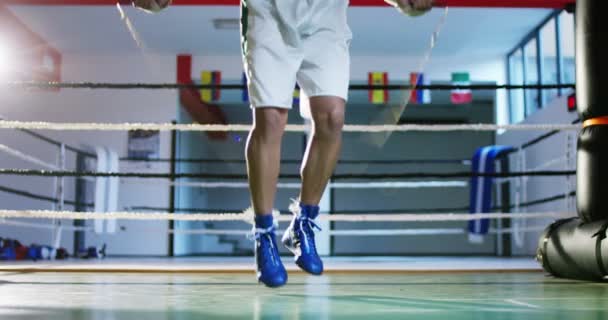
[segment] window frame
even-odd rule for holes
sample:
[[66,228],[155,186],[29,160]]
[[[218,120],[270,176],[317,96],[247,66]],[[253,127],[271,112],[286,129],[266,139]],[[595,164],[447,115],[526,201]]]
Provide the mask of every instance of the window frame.
[[[560,14],[566,10],[554,10],[534,28],[515,46],[507,53],[506,58],[507,80],[511,85],[511,59],[520,49],[522,53],[522,60],[523,84],[528,84],[528,77],[527,73],[528,69],[527,53],[525,48],[531,41],[536,40],[536,59],[537,85],[545,84],[543,77],[545,66],[543,56],[541,33],[542,28],[551,23],[555,23],[556,62],[556,69],[558,74],[557,81],[558,85],[563,83],[564,73],[563,57],[561,45],[561,31]],[[527,100],[526,90],[524,90],[523,114],[525,118],[534,113],[535,110],[531,110]],[[545,92],[538,88],[537,102],[539,110],[546,106],[543,104]],[[510,94],[508,100],[509,121],[513,124],[513,102]],[[563,90],[558,88],[558,96],[562,96]]]
[[[516,48],[511,54],[507,56],[507,70],[506,74],[508,83],[511,84],[511,80],[513,75],[511,71],[512,69],[511,62],[512,58],[517,57],[516,54],[521,50],[521,54],[518,60],[522,68],[521,73],[522,71],[522,84],[525,83],[525,73],[524,60],[525,62],[524,52],[523,48]],[[514,103],[513,96],[510,92],[508,95],[507,93],[508,102],[509,116],[508,114],[509,123],[515,123],[514,117],[516,113],[513,110]],[[523,98],[523,105],[522,103],[523,111],[523,117],[525,120],[525,105],[526,101],[525,96],[525,92],[526,91],[522,92]]]

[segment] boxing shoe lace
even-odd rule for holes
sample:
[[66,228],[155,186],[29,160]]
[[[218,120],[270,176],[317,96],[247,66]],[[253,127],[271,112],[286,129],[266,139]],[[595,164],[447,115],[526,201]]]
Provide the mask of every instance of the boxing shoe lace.
[[255,258],[257,275],[258,281],[263,283],[269,287],[279,287],[283,285],[287,282],[287,274],[281,260],[276,241],[275,230],[275,225],[268,228],[254,228],[252,234],[249,236],[255,239]]
[[296,231],[300,231],[302,235],[301,244],[306,253],[317,255],[316,245],[315,240],[314,229],[318,229],[316,230],[321,231],[323,230],[314,222],[314,220],[306,216],[301,216],[296,218],[299,228],[296,229]]
[[[275,233],[276,228],[274,225],[268,228],[254,228],[253,232],[250,236],[250,240],[255,240],[257,246],[267,251],[261,252],[262,264],[265,266],[276,266],[281,264],[280,258],[276,242],[276,238]],[[263,245],[267,243],[267,246]]]

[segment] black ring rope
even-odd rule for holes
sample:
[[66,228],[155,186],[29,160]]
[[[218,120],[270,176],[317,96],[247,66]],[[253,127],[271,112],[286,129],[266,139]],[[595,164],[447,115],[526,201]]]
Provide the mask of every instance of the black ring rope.
[[[12,87],[31,88],[45,88],[80,89],[150,89],[154,90],[161,89],[200,89],[243,90],[247,87],[242,84],[223,84],[219,85],[207,84],[158,83],[113,83],[91,82],[9,82],[5,84]],[[530,89],[538,90],[551,89],[575,89],[576,85],[572,84],[510,84],[496,85],[486,84],[464,85],[455,85],[451,84],[441,85],[436,84],[432,85],[349,85],[350,90],[442,90],[496,90],[503,89],[507,90]]]
[[[412,164],[453,164],[470,165],[471,160],[449,159],[406,159],[402,160],[339,160],[338,165],[365,164],[389,165]],[[160,158],[148,158],[126,157],[120,159],[120,161],[131,162],[146,162],[155,163],[153,162],[168,163],[174,161],[177,163],[192,163],[215,164],[215,163],[222,164],[243,164],[247,161],[244,159],[222,159],[200,158],[184,158],[180,159]],[[282,160],[282,163],[287,164],[301,164],[303,160]]]
[[[173,174],[163,173],[110,172],[74,171],[44,170],[3,169],[0,169],[0,175],[42,176],[45,177],[109,177],[132,178],[161,178],[168,179],[172,178],[177,179],[189,178],[208,179],[245,179],[248,177],[243,174],[226,174],[204,173],[177,173]],[[528,176],[571,176],[576,175],[576,170],[561,170],[559,171],[528,171],[518,172],[496,173],[453,172],[445,173],[422,172],[408,173],[382,174],[336,174],[331,177],[334,179],[403,179],[426,178],[458,178],[487,177],[504,178]],[[294,174],[280,175],[280,178],[293,179],[300,179],[300,175]]]

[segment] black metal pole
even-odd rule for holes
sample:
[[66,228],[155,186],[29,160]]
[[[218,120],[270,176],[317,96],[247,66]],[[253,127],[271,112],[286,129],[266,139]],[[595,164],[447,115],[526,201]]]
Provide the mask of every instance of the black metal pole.
[[[170,165],[170,175],[171,173],[170,181],[172,182],[169,188],[169,213],[175,213],[175,186],[173,182],[175,182],[176,164],[177,140],[177,131],[171,131],[171,142]],[[170,232],[168,237],[168,256],[173,258],[174,254],[174,233]],[[174,230],[175,226],[175,222],[173,220],[169,220],[169,230]],[[171,122],[175,124],[177,123],[175,120]]]
[[[87,211],[86,190],[86,180],[82,177],[77,177],[75,180],[75,211],[79,212],[83,212]],[[83,230],[74,231],[73,250],[73,255],[77,256],[79,252],[85,249],[85,234]],[[77,152],[76,165],[76,171],[86,171],[86,160],[85,155]],[[78,227],[85,227],[85,220],[73,220],[73,226]]]
[[[503,213],[507,213],[511,212],[511,201],[510,196],[511,192],[510,187],[510,180],[507,179],[500,183],[501,193],[501,210]],[[502,256],[507,257],[512,256],[511,239],[511,235],[508,233],[503,233],[502,236]],[[510,172],[510,167],[508,154],[505,154],[500,161],[501,172],[506,173]],[[511,219],[502,219],[502,227],[508,230],[511,226]]]
[[[336,211],[335,208],[335,190],[334,188],[330,188],[330,201],[329,212],[332,213]],[[335,238],[334,236],[330,236],[330,247],[329,256],[334,256],[335,250]],[[330,221],[330,231],[335,229],[335,223],[334,221]]]

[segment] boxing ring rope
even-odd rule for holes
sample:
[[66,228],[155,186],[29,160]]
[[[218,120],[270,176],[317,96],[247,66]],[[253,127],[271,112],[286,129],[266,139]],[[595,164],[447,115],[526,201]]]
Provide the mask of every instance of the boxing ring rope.
[[[0,210],[0,224],[39,229],[53,229],[59,232],[70,231],[93,231],[91,227],[62,227],[58,228],[54,225],[48,225],[8,220],[5,218],[42,218],[65,219],[105,220],[113,219],[153,221],[158,220],[191,221],[234,221],[251,222],[253,218],[251,214],[245,213],[181,214],[129,212],[88,213],[64,211],[22,210]],[[355,222],[375,222],[384,221],[395,222],[468,221],[480,219],[510,219],[516,217],[522,219],[551,218],[567,218],[572,217],[573,213],[544,212],[540,213],[523,213],[514,214],[496,213],[474,214],[381,214],[322,214],[319,219],[326,221]],[[465,228],[421,228],[417,229],[378,229],[356,230],[328,230],[329,236],[421,236],[444,235],[466,235],[469,231]],[[214,235],[251,236],[251,230],[191,229],[187,230],[169,229],[167,233],[172,234],[195,235]],[[545,228],[533,227],[523,228],[490,228],[489,234],[503,234],[541,231]],[[291,221],[292,214],[275,216],[276,220],[284,222]]]
[[[194,173],[152,173],[130,172],[104,172],[82,171],[27,170],[25,169],[0,169],[0,175],[42,176],[49,177],[107,177],[136,178],[157,179],[162,178],[166,179],[170,178],[175,179],[191,178],[208,179],[245,179],[247,175],[239,174]],[[470,172],[466,171],[460,172],[448,172],[444,173],[434,172],[414,172],[381,174],[336,174],[332,175],[331,179],[402,179],[425,178],[460,178],[483,177],[508,177],[531,176],[546,176],[544,177],[576,175],[576,170],[549,170],[545,171],[523,171],[502,173],[498,172],[494,173]],[[278,178],[299,179],[301,175],[293,174],[281,174]]]
[[[206,214],[202,213],[186,214],[179,214],[155,212],[148,213],[140,212],[107,212],[103,213],[97,212],[54,211],[42,210],[0,210],[0,218],[28,218],[33,219],[46,218],[92,220],[109,220],[113,219],[134,220],[165,221],[169,220],[178,221],[205,221],[209,222],[228,221],[252,221],[253,217],[251,214],[237,213],[226,213]],[[572,217],[574,213],[562,212],[545,212],[527,213],[484,213],[462,214],[451,213],[421,214],[392,214],[380,213],[368,215],[364,214],[324,214],[318,218],[323,221],[342,222],[419,222],[442,221],[467,221],[483,219],[541,218],[565,218]],[[291,221],[293,215],[278,215],[278,221]]]
[[[435,165],[455,164],[465,166],[471,166],[471,160],[465,159],[422,159],[409,159],[387,160],[368,159],[356,160],[340,159],[338,162],[339,165],[367,165]],[[214,164],[240,164],[244,165],[247,161],[244,159],[225,158],[220,159],[202,158],[176,158],[176,159],[160,158],[122,157],[119,161],[128,162],[161,163],[169,163],[173,162],[178,163]],[[284,164],[293,164],[300,165],[302,161],[300,160],[287,159],[280,161]]]
[[[435,0],[434,7],[476,7],[499,8],[548,8],[559,9],[575,3],[575,0],[493,0],[489,1],[485,0]],[[131,5],[131,0],[3,0],[7,4],[32,5],[44,5],[48,6],[59,5],[63,6],[68,5],[73,6],[110,5],[114,6],[118,3],[122,5]],[[238,0],[172,0],[172,6],[238,6],[241,2]],[[361,6],[365,7],[370,6],[374,7],[383,6],[388,6],[383,1],[373,0],[350,0],[350,6]]]
[[[453,187],[467,187],[468,183],[464,181],[391,181],[389,182],[369,182],[347,183],[334,182],[328,184],[328,187],[334,189],[355,189],[378,188],[388,188],[392,189],[403,188],[430,188]],[[163,184],[170,186],[198,188],[247,188],[250,186],[245,182],[174,182],[161,180]],[[34,164],[43,167],[54,170],[59,170],[58,166],[49,163],[11,148],[0,143],[0,151],[7,153],[20,159]],[[301,183],[278,183],[276,187],[284,189],[300,189]],[[90,177],[84,177],[89,181],[95,181]],[[129,183],[137,183],[137,180],[133,181],[129,181]],[[146,183],[141,180],[140,183]]]
[[[420,236],[443,235],[466,235],[469,231],[465,228],[419,228],[415,229],[367,229],[363,230],[353,229],[329,230],[327,231],[330,236]],[[35,223],[12,220],[8,220],[5,218],[0,218],[0,225],[6,225],[16,227],[44,230],[50,230],[62,232],[84,231],[89,232],[95,231],[93,227],[81,227],[65,225],[58,226],[54,224]],[[185,235],[204,235],[227,236],[250,236],[252,233],[250,229],[245,230],[233,229],[169,229],[166,233]],[[490,228],[488,234],[498,235],[499,234],[510,234],[524,232],[536,232],[543,231],[546,227],[527,227],[523,228]],[[145,230],[139,232],[158,232],[158,230]],[[278,230],[277,233],[283,233],[285,230]]]
[[[407,182],[404,181],[400,182],[373,182],[351,183],[334,183],[330,184],[329,188],[348,188],[352,189],[357,188],[415,188],[428,187],[426,188],[437,187],[466,187],[469,183],[462,181],[431,181]],[[194,187],[219,188],[244,188],[248,186],[247,183],[210,182],[167,182],[170,184],[175,186]],[[301,187],[299,183],[281,183],[277,186],[283,188],[288,188],[292,189]],[[164,179],[162,183],[167,183]]]
[[[153,212],[127,212],[89,213],[65,211],[23,210],[1,210],[0,218],[4,218],[0,223],[21,223],[6,220],[6,218],[42,218],[65,219],[105,219],[199,221],[248,221],[252,217],[239,213],[211,213],[173,214]],[[0,121],[0,128],[11,129],[82,130],[116,131],[120,130],[201,131],[248,131],[251,125],[193,125],[125,123],[121,124],[97,123],[56,123],[40,122]],[[468,221],[482,219],[509,219],[560,218],[573,217],[573,213],[545,212],[541,213],[519,213],[511,214],[499,213],[465,214],[446,213],[422,214],[349,214],[323,215],[321,220],[358,222],[375,221],[410,222],[433,221]],[[467,125],[406,125],[384,126],[346,126],[345,132],[428,131],[459,131],[534,130],[580,130],[580,125],[572,124],[497,125],[489,124],[469,124]],[[0,174],[13,174],[55,176],[91,176],[106,177],[113,176],[143,178],[192,178],[196,177],[235,178],[227,175],[175,174],[149,174],[127,173],[85,172],[20,170],[0,169]],[[330,188],[377,188],[462,187],[469,185],[464,181],[391,181],[385,182],[331,183]],[[462,228],[441,229],[347,230],[330,230],[330,235],[341,236],[355,235],[374,236],[466,234],[466,229]],[[221,188],[247,188],[247,182],[168,182],[175,186]],[[573,175],[574,171],[560,171],[532,172],[528,171],[492,174],[488,176],[500,176]],[[251,233],[250,231],[232,230],[200,230],[172,230],[168,232],[180,233],[218,235]],[[468,172],[443,174],[411,173],[399,175],[403,177],[470,177],[477,174]],[[539,228],[518,227],[509,229],[492,229],[491,234],[531,232],[540,230]],[[344,175],[348,178],[370,178],[387,177],[387,175]],[[38,165],[43,164],[21,153],[10,153]],[[307,127],[289,125],[286,131],[304,132]],[[279,188],[298,188],[300,183],[280,183]],[[41,225],[22,223],[21,227],[45,228]],[[290,221],[290,214],[278,217],[278,221]]]
[[[419,229],[383,229],[361,230],[354,229],[348,230],[331,230],[327,231],[330,236],[420,236],[443,235],[465,235],[469,232],[464,228],[421,228]],[[251,235],[251,230],[223,230],[201,229],[178,230],[173,229],[168,231],[170,233],[184,235],[219,235],[246,236]],[[509,234],[516,231],[521,232],[536,232],[544,230],[545,227],[531,227],[517,230],[511,228],[505,228],[500,230],[493,228],[489,230],[488,234]],[[277,233],[282,234],[285,230],[277,230]]]
[[[89,89],[98,90],[102,89],[117,90],[130,90],[134,89],[153,90],[205,89],[218,90],[247,90],[246,86],[242,84],[207,84],[185,83],[120,83],[98,82],[45,82],[23,81],[8,82],[0,83],[0,86],[5,86],[11,88],[64,89]],[[466,84],[442,84],[416,85],[388,84],[388,85],[350,84],[349,90],[359,91],[376,90],[426,90],[441,91],[464,90],[514,90],[529,89],[538,90],[561,89],[576,89],[576,84]]]
[[[415,188],[459,188],[468,186],[467,181],[388,181],[386,182],[356,182],[350,183],[330,182],[327,187],[331,189],[362,189],[375,188],[392,189]],[[161,180],[163,185],[193,188],[227,188],[234,189],[249,188],[248,182],[173,182]],[[275,186],[280,189],[301,189],[301,183],[279,183]],[[148,182],[133,180],[128,182],[124,181],[122,183],[129,183],[146,184]]]
[[[28,129],[74,131],[120,131],[143,130],[161,131],[216,132],[248,132],[251,128],[251,124],[234,124],[228,125],[206,124],[183,124],[161,123],[70,123],[27,121],[12,121],[0,120],[0,129]],[[469,131],[496,131],[500,130],[523,131],[546,131],[550,130],[571,131],[578,131],[583,127],[579,124],[452,124],[403,124],[399,125],[344,125],[343,132],[375,133],[425,131],[434,132]],[[285,132],[307,132],[307,125],[286,125]]]

